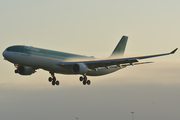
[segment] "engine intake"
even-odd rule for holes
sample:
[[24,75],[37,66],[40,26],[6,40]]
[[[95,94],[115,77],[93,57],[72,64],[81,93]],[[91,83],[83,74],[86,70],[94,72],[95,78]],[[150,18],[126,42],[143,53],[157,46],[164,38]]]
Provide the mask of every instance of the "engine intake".
[[72,67],[72,72],[76,74],[83,74],[87,73],[89,69],[85,64],[81,63],[76,63],[78,64],[74,64]]

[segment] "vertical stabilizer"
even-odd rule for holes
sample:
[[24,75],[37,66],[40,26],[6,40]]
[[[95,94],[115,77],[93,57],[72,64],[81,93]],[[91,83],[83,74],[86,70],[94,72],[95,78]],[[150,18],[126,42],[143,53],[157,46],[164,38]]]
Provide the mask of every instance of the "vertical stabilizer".
[[128,38],[127,36],[123,36],[117,45],[110,57],[119,57],[123,56],[126,46],[126,45]]

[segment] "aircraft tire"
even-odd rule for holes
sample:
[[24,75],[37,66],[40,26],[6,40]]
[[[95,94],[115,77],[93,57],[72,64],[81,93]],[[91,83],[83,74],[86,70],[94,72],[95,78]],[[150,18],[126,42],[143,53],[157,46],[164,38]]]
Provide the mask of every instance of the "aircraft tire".
[[54,83],[58,86],[60,83],[61,82],[57,81]]
[[18,73],[18,70],[15,70],[15,73]]
[[87,85],[90,85],[91,83],[91,81],[89,79],[87,82]]
[[49,82],[52,82],[52,78],[50,76],[48,79]]
[[87,85],[85,84],[87,83],[84,79],[83,84],[83,85]]
[[78,79],[81,81],[83,81],[84,78],[82,76]]
[[52,83],[53,86],[57,83],[53,80]]

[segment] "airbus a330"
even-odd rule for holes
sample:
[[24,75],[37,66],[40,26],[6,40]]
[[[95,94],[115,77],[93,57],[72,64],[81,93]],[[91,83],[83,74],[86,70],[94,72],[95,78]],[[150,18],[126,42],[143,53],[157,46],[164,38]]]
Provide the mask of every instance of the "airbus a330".
[[19,73],[21,75],[30,75],[36,72],[37,69],[42,69],[48,71],[51,75],[52,76],[47,79],[53,84],[51,85],[59,85],[60,83],[57,79],[56,81],[55,73],[71,75],[69,74],[76,74],[81,75],[79,79],[83,84],[84,85],[90,85],[91,81],[87,79],[87,76],[99,76],[108,74],[119,70],[124,68],[128,66],[135,65],[150,63],[152,62],[143,62],[139,63],[139,60],[144,59],[155,57],[163,56],[167,55],[174,54],[178,48],[169,53],[151,55],[134,57],[122,58],[123,55],[126,47],[126,45],[128,38],[127,36],[123,36],[110,56],[106,59],[97,59],[93,57],[86,56],[68,53],[57,51],[50,50],[23,45],[19,45],[11,46],[5,49],[3,53],[4,59],[14,64],[16,68],[15,73]]

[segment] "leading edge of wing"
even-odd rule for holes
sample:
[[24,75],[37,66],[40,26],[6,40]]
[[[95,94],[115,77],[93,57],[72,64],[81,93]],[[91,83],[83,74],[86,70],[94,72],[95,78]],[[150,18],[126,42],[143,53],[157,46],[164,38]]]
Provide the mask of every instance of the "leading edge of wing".
[[163,56],[173,54],[177,51],[178,48],[175,49],[172,51],[173,52],[161,54],[151,55],[145,56],[135,57],[133,58],[139,59],[143,59],[155,57]]
[[83,63],[85,64],[91,69],[99,67],[104,67],[112,65],[116,65],[128,63],[133,64],[131,63],[138,62],[138,59],[145,59],[155,57],[163,56],[173,54],[177,51],[178,48],[176,48],[176,49],[169,53],[159,54],[153,55],[143,56],[135,57],[125,58],[111,59],[95,60],[85,61],[67,62],[60,62],[56,64],[60,66],[72,65],[78,63]]

